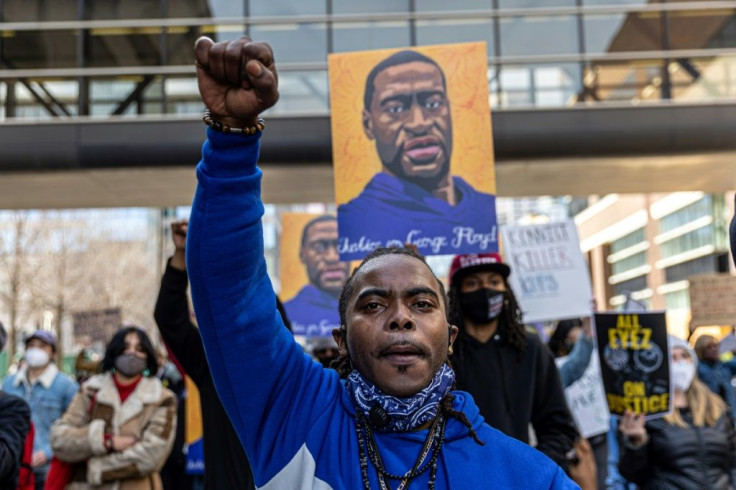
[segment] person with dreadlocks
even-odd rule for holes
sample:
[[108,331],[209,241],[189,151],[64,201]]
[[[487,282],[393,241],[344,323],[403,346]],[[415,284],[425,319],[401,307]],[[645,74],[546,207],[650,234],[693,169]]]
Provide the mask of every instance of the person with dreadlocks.
[[477,402],[482,416],[493,427],[525,443],[529,442],[529,425],[533,428],[537,441],[536,448],[567,469],[568,457],[578,435],[566,402],[553,355],[535,333],[527,332],[522,323],[520,309],[508,281],[511,270],[495,252],[482,254],[460,255],[453,258],[449,273],[451,322],[459,327],[457,343],[451,362],[456,372],[458,388],[469,392]]
[[470,395],[452,390],[455,376],[446,359],[458,330],[448,322],[446,295],[440,282],[419,255],[405,249],[381,249],[368,256],[349,278],[339,300],[340,327],[333,332],[340,353],[340,374],[311,360],[283,327],[265,265],[261,217],[265,211],[260,196],[261,171],[257,167],[260,136],[264,126],[258,115],[278,100],[276,68],[271,47],[243,37],[234,42],[217,42],[201,37],[195,46],[199,91],[210,113],[204,118],[209,127],[197,170],[198,184],[188,228],[187,261],[193,300],[203,341],[216,389],[250,460],[256,486],[265,489],[365,489],[576,488],[560,468],[542,454],[484,424]]

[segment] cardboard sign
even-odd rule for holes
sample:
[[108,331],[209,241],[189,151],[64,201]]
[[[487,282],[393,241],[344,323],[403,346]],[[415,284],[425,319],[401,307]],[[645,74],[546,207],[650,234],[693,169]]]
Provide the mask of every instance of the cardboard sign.
[[[602,382],[600,364],[598,356],[593,355],[587,368],[582,377],[564,390],[568,406],[576,423],[577,428],[583,437],[588,438],[608,432],[610,425],[610,415]],[[563,360],[558,366],[565,365]]]
[[284,213],[282,217],[281,254],[281,293],[287,315],[291,323],[294,335],[310,337],[332,337],[332,329],[340,327],[338,305],[339,295],[349,275],[350,264],[339,260],[337,248],[338,240],[337,221],[334,216],[302,213]]
[[692,317],[690,325],[691,331],[700,326],[733,325],[736,320],[736,277],[729,274],[706,275],[692,276],[688,278],[689,284],[690,306]]
[[339,251],[342,260],[358,260],[377,247],[413,244],[424,255],[495,252],[498,247],[495,202],[495,178],[490,114],[488,98],[487,53],[485,42],[333,54],[328,57],[329,69],[333,152],[340,238]]
[[509,280],[524,315],[524,321],[528,323],[551,320],[589,316],[591,311],[592,292],[589,271],[580,249],[576,226],[573,221],[560,222],[535,225],[506,225],[501,228],[505,259],[512,271]]
[[616,312],[616,313],[595,313],[596,337],[602,377],[608,406],[612,416],[621,417],[627,411],[644,414],[648,419],[660,417],[672,412],[672,387],[670,381],[669,349],[667,340],[666,319],[664,312]]
[[122,323],[121,308],[108,308],[104,309],[76,312],[72,313],[73,325],[73,330],[75,338],[86,337],[93,342],[100,341],[98,342],[107,343],[117,331],[120,327]]

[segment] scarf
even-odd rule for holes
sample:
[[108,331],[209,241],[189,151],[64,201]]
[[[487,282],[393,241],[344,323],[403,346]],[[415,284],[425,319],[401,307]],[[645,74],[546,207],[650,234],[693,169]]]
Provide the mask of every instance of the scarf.
[[[346,386],[351,394],[356,408],[377,430],[389,432],[401,432],[410,431],[434,419],[437,414],[440,401],[450,392],[455,381],[455,373],[449,365],[443,364],[434,376],[428,386],[411,397],[403,398],[387,395],[356,370],[352,371],[346,380]],[[376,424],[376,411],[386,415],[378,415],[384,418],[380,424]]]

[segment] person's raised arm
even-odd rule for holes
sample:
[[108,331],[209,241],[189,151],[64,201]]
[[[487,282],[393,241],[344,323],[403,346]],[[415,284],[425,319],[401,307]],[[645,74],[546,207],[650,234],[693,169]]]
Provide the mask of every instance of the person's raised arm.
[[204,350],[199,332],[190,319],[189,307],[187,295],[188,279],[186,268],[185,249],[188,222],[180,221],[171,224],[172,238],[175,248],[174,254],[169,260],[161,282],[159,293],[154,311],[154,318],[164,341],[186,373],[199,386],[204,375],[209,376]]
[[252,135],[226,134],[232,128],[251,128],[257,123],[259,114],[274,104],[278,98],[277,77],[272,50],[268,45],[243,37],[237,41],[217,43],[202,37],[196,44],[197,72],[201,96],[218,126],[209,128],[197,172],[198,184],[189,225],[187,241],[187,264],[195,312],[212,374],[219,395],[252,463],[257,484],[261,484],[280,463],[274,452],[295,454],[303,444],[314,419],[322,415],[326,404],[334,401],[340,384],[335,372],[330,374],[305,356],[284,325],[276,308],[275,295],[266,270],[261,221],[263,206],[260,197],[261,171],[257,167],[260,131]]

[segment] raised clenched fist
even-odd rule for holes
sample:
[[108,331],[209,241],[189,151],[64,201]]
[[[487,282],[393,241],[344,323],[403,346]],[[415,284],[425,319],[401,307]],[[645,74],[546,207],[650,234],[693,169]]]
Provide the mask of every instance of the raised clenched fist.
[[274,105],[279,98],[278,87],[278,80],[273,53],[270,46],[266,43],[254,42],[246,35],[235,41],[227,41],[215,43],[207,37],[200,37],[195,44],[195,51],[199,91],[204,102],[215,120],[232,127],[249,127],[255,125],[259,114]]

